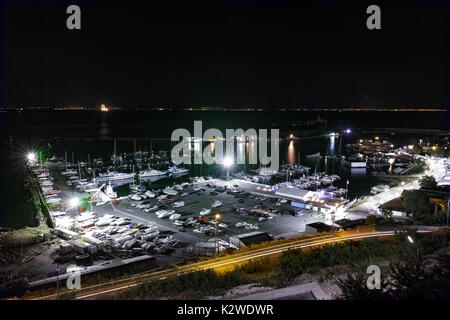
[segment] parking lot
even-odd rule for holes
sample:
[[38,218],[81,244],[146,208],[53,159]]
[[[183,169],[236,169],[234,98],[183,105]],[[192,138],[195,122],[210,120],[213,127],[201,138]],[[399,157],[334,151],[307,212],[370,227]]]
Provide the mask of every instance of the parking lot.
[[[106,215],[113,216],[117,219],[124,218],[131,223],[135,223],[144,228],[148,226],[157,226],[159,237],[165,237],[180,244],[168,252],[150,252],[157,258],[160,265],[164,265],[182,261],[189,256],[185,248],[199,242],[208,241],[214,241],[216,229],[218,239],[228,242],[230,237],[255,231],[267,232],[272,238],[298,236],[305,232],[305,225],[314,222],[324,222],[324,216],[316,212],[305,210],[298,216],[290,215],[293,210],[288,200],[280,204],[280,199],[269,192],[267,186],[247,181],[234,179],[229,181],[218,179],[195,181],[185,185],[183,189],[178,191],[176,195],[170,195],[166,198],[171,202],[165,204],[158,200],[158,196],[163,194],[163,189],[152,189],[152,183],[149,188],[155,195],[155,197],[137,201],[125,196],[116,201],[111,201],[101,205],[89,205],[84,209],[95,213],[95,219],[99,219]],[[58,209],[50,210],[63,210],[67,212],[62,219],[75,220],[84,214],[79,208],[68,208],[66,204],[71,198],[76,197],[80,199],[88,198],[90,194],[81,192],[74,187],[66,185],[67,177],[61,175],[58,170],[52,169],[52,174],[54,178],[54,188],[63,191],[58,195],[61,199],[61,204]],[[159,210],[173,210],[180,215],[176,224],[167,217],[158,218],[155,213]],[[173,204],[178,201],[184,201],[184,206],[174,208]],[[211,209],[210,213],[202,216],[199,213],[204,209]],[[220,201],[221,205],[216,208],[211,208],[214,201]],[[146,213],[143,209],[156,206],[158,208]],[[220,215],[217,224],[217,230],[215,221],[216,214]],[[195,221],[187,226],[188,221]],[[230,187],[234,192],[225,189]]]
[[[295,217],[287,212],[293,209],[287,204],[277,205],[276,198],[242,193],[236,194],[224,191],[220,192],[209,186],[211,183],[217,186],[226,184],[237,185],[245,192],[256,191],[256,186],[247,182],[239,181],[212,180],[200,183],[202,191],[195,191],[190,184],[182,191],[189,194],[185,196],[177,195],[169,198],[174,199],[172,203],[178,201],[184,201],[185,206],[173,209],[182,216],[178,219],[184,221],[189,218],[198,219],[200,211],[205,208],[212,209],[210,214],[203,216],[204,220],[199,220],[201,224],[214,226],[214,218],[216,213],[220,213],[219,225],[226,224],[226,227],[217,227],[218,238],[228,241],[228,237],[257,230],[264,231],[275,237],[287,233],[301,233],[305,231],[305,224],[324,220],[319,214],[308,211],[303,215]],[[154,211],[148,213],[136,207],[141,204],[156,205],[161,209],[172,209],[171,203],[162,205],[156,198],[137,202],[130,199],[121,201],[117,204],[108,204],[93,207],[94,211],[100,216],[107,214],[123,217],[127,217],[138,223],[144,223],[152,222],[158,225],[160,231],[172,231],[178,240],[186,242],[206,241],[214,236],[214,229],[206,233],[196,233],[189,227],[183,232],[178,231],[178,227],[166,217],[161,219],[156,216]],[[239,227],[235,225],[243,222],[256,226],[258,229]],[[222,206],[215,208],[211,208],[212,203],[217,200],[222,201]],[[270,213],[270,209],[276,210],[280,212],[270,214],[271,218],[266,220],[264,212]],[[258,205],[258,213],[254,211]],[[247,209],[245,214],[243,208]]]

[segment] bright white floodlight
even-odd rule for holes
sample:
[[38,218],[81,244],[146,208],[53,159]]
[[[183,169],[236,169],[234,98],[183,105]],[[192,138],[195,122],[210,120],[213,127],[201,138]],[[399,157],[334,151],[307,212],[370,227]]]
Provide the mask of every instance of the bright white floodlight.
[[411,236],[408,235],[407,238],[410,243],[414,243],[414,241]]
[[30,152],[30,153],[27,154],[27,159],[30,161],[34,161],[36,160],[36,156],[35,153]]
[[228,168],[232,166],[233,164],[233,160],[229,157],[225,157],[224,162],[223,161],[224,166]]
[[70,207],[74,208],[78,206],[79,204],[79,199],[75,197],[73,199],[72,197],[69,201],[69,203]]

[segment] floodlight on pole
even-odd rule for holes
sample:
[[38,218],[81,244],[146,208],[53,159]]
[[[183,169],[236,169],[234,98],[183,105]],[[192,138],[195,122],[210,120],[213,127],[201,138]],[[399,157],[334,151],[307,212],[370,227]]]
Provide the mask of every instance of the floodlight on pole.
[[229,169],[233,164],[233,159],[230,157],[225,157],[223,161],[223,164],[224,166],[227,170],[227,181],[229,178]]
[[215,253],[218,253],[219,249],[218,251],[218,247],[217,230],[217,225],[218,221],[221,217],[219,213],[216,213],[214,217],[215,218],[214,223],[215,221]]
[[69,203],[70,207],[75,208],[79,205],[79,199],[75,197],[73,199],[72,197],[69,201]]
[[31,152],[27,154],[27,159],[31,162],[35,161],[36,159],[36,154],[32,152]]
[[228,168],[232,166],[233,164],[233,160],[229,157],[225,157],[224,160],[223,165],[224,163],[224,166]]

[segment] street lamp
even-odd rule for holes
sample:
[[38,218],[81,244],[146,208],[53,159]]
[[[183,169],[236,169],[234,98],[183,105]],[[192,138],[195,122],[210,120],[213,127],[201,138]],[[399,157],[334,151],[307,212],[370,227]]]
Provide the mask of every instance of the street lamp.
[[215,252],[218,253],[218,247],[217,230],[217,225],[218,221],[221,217],[222,216],[218,213],[216,213],[214,217],[215,225]]
[[233,164],[233,159],[230,157],[225,157],[223,163],[223,164],[227,170],[227,181],[229,178],[229,169]]
[[31,152],[27,154],[27,157],[28,161],[33,162],[36,160],[36,154],[32,152]]
[[449,198],[447,205],[447,228],[449,224],[449,212],[450,200]]
[[76,208],[79,204],[80,202],[78,198],[76,197],[74,197],[70,199],[69,202],[69,206],[72,208]]

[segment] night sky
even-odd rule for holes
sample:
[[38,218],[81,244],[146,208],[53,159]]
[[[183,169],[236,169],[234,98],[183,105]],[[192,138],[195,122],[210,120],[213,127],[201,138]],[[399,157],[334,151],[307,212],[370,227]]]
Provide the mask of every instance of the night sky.
[[[321,2],[301,3],[297,1],[226,1],[198,1],[130,2],[126,5],[119,2],[41,1],[36,4],[20,1],[3,3],[1,24],[2,69],[1,106],[94,106],[104,103],[118,107],[191,106],[251,107],[372,106],[376,107],[427,106],[441,107],[448,105],[447,91],[450,87],[448,76],[448,8],[438,2],[384,4],[380,1],[340,4]],[[82,29],[74,32],[66,28],[66,8],[69,3],[81,5]],[[382,30],[366,29],[366,9],[369,4],[378,4],[381,8]]]

